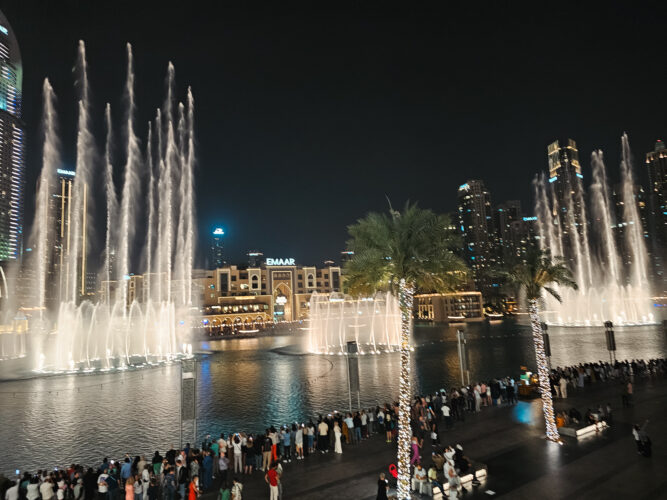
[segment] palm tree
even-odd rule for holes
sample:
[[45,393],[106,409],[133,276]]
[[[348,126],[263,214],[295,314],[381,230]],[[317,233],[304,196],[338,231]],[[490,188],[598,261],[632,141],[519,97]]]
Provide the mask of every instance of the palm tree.
[[452,290],[465,276],[465,264],[451,251],[455,244],[455,234],[450,228],[449,218],[418,207],[408,202],[402,212],[390,209],[389,214],[371,213],[348,228],[351,239],[346,244],[355,254],[345,267],[347,290],[354,295],[368,295],[380,290],[388,290],[398,298],[401,315],[398,461],[398,499],[410,498],[410,444],[411,439],[410,414],[411,391],[410,368],[410,337],[412,325],[413,297],[415,290],[443,292]]
[[509,283],[525,291],[529,306],[529,311],[534,344],[540,389],[546,426],[546,435],[548,439],[556,442],[560,440],[554,416],[548,365],[544,348],[543,333],[539,315],[539,301],[545,291],[561,303],[561,297],[554,285],[568,287],[576,289],[577,285],[573,279],[570,270],[565,266],[563,257],[551,258],[545,251],[537,250],[527,253],[525,262],[514,263],[504,274]]

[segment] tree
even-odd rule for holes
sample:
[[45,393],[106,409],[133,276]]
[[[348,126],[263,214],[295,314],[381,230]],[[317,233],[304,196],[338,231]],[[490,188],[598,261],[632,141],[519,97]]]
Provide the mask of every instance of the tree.
[[415,290],[430,292],[452,291],[465,277],[466,266],[452,251],[456,244],[455,234],[450,228],[449,218],[421,208],[407,202],[402,212],[390,209],[389,214],[371,213],[348,228],[349,235],[348,248],[354,252],[353,258],[345,266],[346,285],[352,295],[369,295],[381,290],[387,290],[398,297],[401,315],[398,464],[398,499],[410,498],[410,444],[411,439],[410,414],[411,391],[410,368],[410,337],[412,326],[413,296]]
[[504,273],[510,283],[525,291],[529,309],[542,403],[545,420],[547,438],[553,441],[559,441],[560,439],[554,416],[548,367],[544,347],[543,333],[539,315],[539,302],[545,291],[561,303],[561,297],[554,285],[565,287],[577,288],[577,284],[573,279],[570,270],[565,266],[563,257],[552,258],[542,250],[535,250],[528,253],[524,262],[518,262],[510,266],[508,270]]

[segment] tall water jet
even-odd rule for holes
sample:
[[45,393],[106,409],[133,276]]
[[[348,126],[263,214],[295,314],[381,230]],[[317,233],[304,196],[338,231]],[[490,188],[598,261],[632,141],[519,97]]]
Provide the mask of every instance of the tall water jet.
[[147,152],[146,156],[148,175],[148,187],[147,206],[148,216],[146,236],[146,283],[147,291],[146,296],[153,301],[152,280],[153,274],[153,239],[155,211],[154,191],[155,187],[154,162],[153,149],[152,123],[150,121],[148,125],[147,142]]
[[[161,245],[162,249],[161,264],[167,284],[172,282],[172,263],[174,243],[173,238],[173,214],[174,208],[173,191],[173,180],[177,167],[178,156],[174,129],[173,100],[174,77],[175,71],[171,61],[168,66],[167,93],[164,110],[165,131],[164,136],[164,159],[161,168],[160,178],[163,184],[160,191],[161,209],[163,216],[163,225],[161,233],[162,238]],[[171,302],[172,292],[171,286],[167,286],[163,300]]]
[[121,303],[127,305],[128,285],[130,270],[130,243],[133,239],[135,228],[135,219],[134,214],[135,198],[139,177],[138,172],[141,159],[138,140],[134,130],[134,115],[135,111],[134,96],[134,73],[132,47],[128,42],[127,47],[127,68],[126,91],[127,102],[126,131],[127,138],[126,151],[126,159],[120,211],[120,228],[119,269],[118,274]]
[[590,189],[591,191],[592,214],[596,223],[594,226],[598,231],[601,244],[601,257],[607,265],[612,283],[618,283],[621,278],[620,265],[613,229],[616,226],[610,205],[610,197],[603,155],[602,151],[597,150],[592,153],[591,158],[593,182]]
[[118,202],[113,177],[113,167],[111,155],[113,142],[112,121],[110,104],[107,103],[105,109],[106,138],[105,145],[105,153],[104,157],[105,163],[105,177],[106,217],[106,227],[104,261],[104,267],[103,271],[105,279],[105,295],[107,304],[111,301],[111,283],[114,278],[112,271],[113,248],[115,248],[115,222],[117,217],[118,207]]
[[43,133],[42,170],[39,178],[36,202],[35,222],[33,226],[32,235],[33,246],[37,249],[37,274],[38,304],[42,314],[46,306],[46,290],[51,259],[49,244],[50,237],[48,223],[49,219],[48,214],[49,210],[50,190],[55,181],[55,173],[61,164],[55,105],[56,97],[49,80],[45,79],[43,83]]
[[76,150],[76,174],[73,185],[72,199],[73,203],[71,225],[72,238],[69,244],[69,254],[65,270],[66,276],[64,294],[64,300],[77,302],[78,298],[85,295],[86,267],[89,219],[91,213],[88,206],[92,198],[89,194],[95,157],[95,145],[91,131],[89,94],[85,46],[83,41],[79,41],[77,64],[77,75],[79,91],[78,112],[78,124]]
[[186,186],[185,193],[186,201],[185,205],[186,217],[185,267],[186,274],[185,280],[188,285],[187,291],[186,304],[190,306],[193,304],[192,295],[192,270],[194,266],[195,215],[194,196],[194,174],[195,162],[194,123],[194,98],[190,87],[188,87],[187,96],[187,156],[184,168],[186,175]]
[[635,196],[635,191],[636,187],[632,170],[632,164],[630,148],[627,134],[625,132],[622,137],[622,151],[621,170],[622,184],[623,217],[625,222],[624,231],[628,253],[631,260],[632,269],[631,284],[636,287],[646,287],[648,284],[647,273],[647,254],[643,239],[642,228],[642,224]]

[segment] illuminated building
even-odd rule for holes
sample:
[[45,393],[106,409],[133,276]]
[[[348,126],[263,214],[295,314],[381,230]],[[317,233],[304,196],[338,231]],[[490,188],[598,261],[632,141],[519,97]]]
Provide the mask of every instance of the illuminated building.
[[438,322],[475,321],[480,321],[484,319],[482,300],[482,292],[474,291],[459,292],[440,294],[416,294],[414,297],[414,307],[417,319],[428,320]]
[[25,173],[25,136],[24,125],[21,119],[22,109],[22,67],[20,51],[15,35],[5,16],[0,11],[0,261],[19,259],[22,245]]
[[584,211],[583,204],[583,189],[582,184],[583,176],[580,164],[577,146],[575,140],[567,139],[567,145],[561,147],[559,141],[555,141],[548,146],[549,184],[552,191],[555,206],[551,207],[554,212],[559,214],[559,219],[563,237],[565,258],[573,262],[574,242],[568,228],[577,227],[578,237],[581,238],[584,230],[584,224],[587,224],[583,215]]
[[650,239],[649,247],[651,251],[651,257],[654,279],[657,288],[655,292],[667,293],[667,273],[665,269],[666,262],[665,257],[665,248],[667,248],[667,149],[662,141],[658,140],[655,145],[654,151],[646,154],[646,164],[649,182],[648,191],[648,220]]
[[257,267],[240,268],[236,266],[226,266],[211,270],[199,270],[194,274],[195,288],[200,292],[200,301],[207,327],[213,332],[217,333],[222,329],[238,328],[242,325],[302,320],[308,317],[309,300],[313,292],[324,294],[342,291],[342,281],[341,268],[337,266],[322,267],[297,265],[293,258],[268,258]]
[[464,257],[468,265],[473,272],[475,283],[478,288],[484,287],[487,283],[483,272],[493,263],[492,252],[492,242],[493,226],[490,195],[482,180],[471,180],[458,187],[458,213],[459,227],[462,234],[464,246]]
[[256,250],[250,250],[247,254],[249,267],[256,267],[260,265],[263,260],[263,253]]
[[344,267],[345,263],[349,261],[353,258],[354,254],[354,252],[350,250],[343,250],[345,251],[341,251],[340,263],[341,267]]
[[225,265],[223,250],[223,245],[224,229],[217,227],[212,230],[209,251],[209,267],[217,268]]

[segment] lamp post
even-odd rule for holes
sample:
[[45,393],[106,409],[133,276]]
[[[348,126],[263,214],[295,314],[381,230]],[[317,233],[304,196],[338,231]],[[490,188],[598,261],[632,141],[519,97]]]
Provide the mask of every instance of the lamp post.
[[610,321],[606,321],[604,322],[606,340],[607,350],[609,351],[610,359],[610,363],[613,364],[615,360],[615,353],[616,349],[615,336],[613,328],[613,323]]
[[470,373],[468,367],[468,362],[467,355],[465,334],[464,330],[457,330],[457,335],[458,353],[460,366],[461,376],[461,382],[464,387],[466,384],[466,376],[467,378],[467,385],[471,384],[470,383]]

